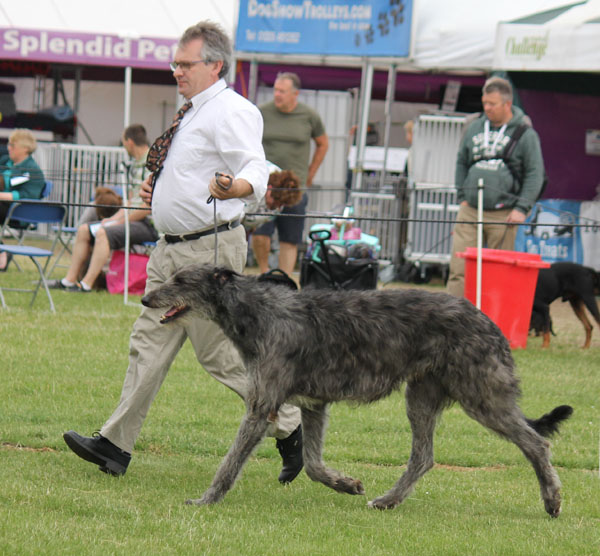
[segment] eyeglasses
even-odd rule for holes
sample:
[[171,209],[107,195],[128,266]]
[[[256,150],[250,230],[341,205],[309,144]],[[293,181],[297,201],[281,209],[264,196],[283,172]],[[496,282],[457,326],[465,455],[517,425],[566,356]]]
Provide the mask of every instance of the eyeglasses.
[[179,68],[183,71],[189,71],[193,65],[200,63],[210,63],[206,60],[196,60],[198,61],[182,62],[173,61],[169,63],[170,68],[173,72]]

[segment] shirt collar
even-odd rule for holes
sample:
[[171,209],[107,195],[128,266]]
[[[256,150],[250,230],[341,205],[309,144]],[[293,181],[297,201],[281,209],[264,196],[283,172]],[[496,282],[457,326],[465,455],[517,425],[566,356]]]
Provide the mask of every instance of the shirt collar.
[[194,108],[198,107],[211,98],[219,93],[223,90],[227,88],[227,84],[223,78],[221,78],[208,88],[202,91],[190,99]]

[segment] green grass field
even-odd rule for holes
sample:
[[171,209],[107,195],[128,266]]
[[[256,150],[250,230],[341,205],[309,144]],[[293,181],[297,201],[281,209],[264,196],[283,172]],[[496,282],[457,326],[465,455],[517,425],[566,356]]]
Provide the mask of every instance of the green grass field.
[[[368,509],[365,502],[387,490],[402,473],[410,451],[410,433],[402,393],[370,406],[333,406],[324,454],[329,464],[363,480],[367,497],[343,496],[309,480],[304,473],[286,488],[276,482],[281,463],[273,439],[266,439],[248,463],[238,482],[222,503],[209,508],[184,506],[185,498],[201,496],[233,439],[244,410],[242,400],[203,372],[187,343],[175,362],[147,418],[126,476],[119,478],[109,477],[68,451],[61,434],[71,428],[87,435],[100,428],[117,404],[127,363],[129,333],[140,308],[123,305],[123,298],[103,293],[79,294],[52,292],[58,313],[51,314],[43,291],[31,311],[27,294],[5,292],[9,309],[0,312],[1,379],[0,397],[0,554],[103,554],[332,555],[440,554],[445,555],[594,555],[600,553],[600,478],[598,473],[600,432],[600,331],[595,330],[591,349],[582,352],[583,329],[565,304],[552,306],[556,335],[549,349],[541,350],[541,338],[530,338],[528,348],[514,352],[523,386],[522,406],[526,414],[535,418],[561,403],[573,404],[576,412],[553,441],[553,461],[563,483],[563,514],[554,521],[544,512],[534,472],[517,448],[482,428],[455,406],[445,412],[436,433],[436,467],[420,481],[412,495],[394,511],[381,512]],[[13,267],[0,277],[2,286],[28,283],[36,277],[29,268],[22,275]]]

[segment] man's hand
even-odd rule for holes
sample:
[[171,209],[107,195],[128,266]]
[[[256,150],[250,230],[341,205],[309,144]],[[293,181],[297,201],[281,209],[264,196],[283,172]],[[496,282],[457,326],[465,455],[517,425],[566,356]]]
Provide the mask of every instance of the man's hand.
[[523,223],[526,219],[526,215],[524,214],[520,211],[516,209],[513,209],[509,214],[506,221],[509,223],[518,224]]
[[[249,182],[243,179],[233,179],[233,177],[228,174],[219,174],[219,177],[214,176],[209,183],[209,192],[215,199],[224,200],[235,198],[245,197],[249,195],[253,192],[253,189]],[[229,189],[225,189],[229,183],[231,179],[231,186]],[[218,185],[217,180],[220,185]]]
[[150,206],[152,195],[152,188],[150,184],[152,176],[151,174],[142,182],[140,190],[140,196],[145,203]]

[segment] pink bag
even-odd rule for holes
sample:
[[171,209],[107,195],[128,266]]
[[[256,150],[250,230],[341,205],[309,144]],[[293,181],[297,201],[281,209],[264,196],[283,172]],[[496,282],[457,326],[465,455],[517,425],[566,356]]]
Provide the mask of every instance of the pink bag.
[[[361,240],[361,228],[357,227],[351,227],[353,228],[345,229],[344,234],[344,240]],[[330,239],[335,240],[339,239],[339,230],[333,225],[330,231],[331,235]]]
[[[134,295],[143,295],[145,290],[146,281],[147,277],[146,268],[149,257],[148,255],[131,253],[129,256],[129,278],[128,293]],[[112,294],[122,294],[124,290],[125,254],[123,250],[115,250],[112,255],[106,277],[107,289]]]

